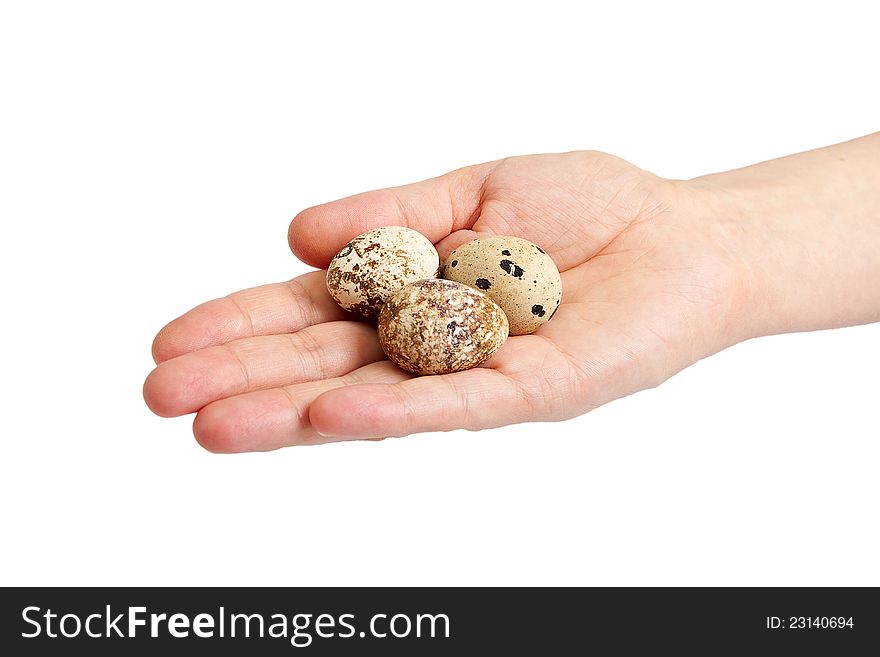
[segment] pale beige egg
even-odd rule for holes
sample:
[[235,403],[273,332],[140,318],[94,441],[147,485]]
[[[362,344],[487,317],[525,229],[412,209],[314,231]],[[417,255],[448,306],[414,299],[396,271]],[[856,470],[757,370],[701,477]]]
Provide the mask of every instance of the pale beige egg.
[[470,287],[456,282],[439,279],[427,279],[408,284],[387,300],[381,310],[378,322],[378,334],[380,345],[389,358],[402,369],[418,374],[445,374],[475,367],[490,358],[508,337],[508,321],[503,311],[489,297]]
[[504,310],[509,322],[511,335],[531,334],[552,318],[561,302],[562,294],[562,283],[560,274],[551,257],[540,247],[522,238],[507,236],[494,236],[476,239],[457,248],[449,256],[441,269],[441,277],[459,282],[480,290],[490,297]]
[[386,299],[408,283],[422,279],[437,277],[439,268],[439,257],[432,243],[422,234],[409,228],[398,226],[385,226],[368,231],[356,237],[340,250],[330,263],[327,273],[327,287],[330,294],[337,303],[346,310],[368,317],[376,317]]

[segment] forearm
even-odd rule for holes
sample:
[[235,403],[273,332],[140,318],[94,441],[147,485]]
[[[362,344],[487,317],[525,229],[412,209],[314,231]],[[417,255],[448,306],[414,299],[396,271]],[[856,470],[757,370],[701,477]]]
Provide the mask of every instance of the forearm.
[[880,132],[852,141],[727,172],[701,177],[691,182],[696,190],[712,197],[712,205],[736,226],[735,248],[740,251],[748,319],[750,335],[829,328],[880,321]]

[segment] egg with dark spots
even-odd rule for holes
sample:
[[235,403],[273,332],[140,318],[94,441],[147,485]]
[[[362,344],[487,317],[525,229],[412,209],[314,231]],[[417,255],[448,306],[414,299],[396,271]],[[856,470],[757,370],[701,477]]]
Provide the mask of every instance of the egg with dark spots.
[[404,370],[420,375],[445,374],[475,367],[488,360],[505,341],[509,332],[508,320],[502,309],[485,294],[471,287],[454,281],[439,279],[429,279],[413,282],[403,287],[385,302],[379,315],[378,324],[379,343],[390,360]]
[[422,234],[409,228],[398,226],[386,226],[368,231],[356,237],[343,247],[330,263],[326,277],[328,291],[335,301],[346,310],[368,317],[377,317],[385,301],[406,284],[418,280],[435,277],[439,274],[439,257],[432,243]]
[[550,320],[555,314],[562,296],[562,283],[559,271],[551,257],[541,247],[521,238],[509,236],[497,236],[476,239],[457,248],[447,258],[447,265],[441,269],[442,277],[479,289],[494,300],[502,309],[508,318],[510,335],[519,335],[532,333]]

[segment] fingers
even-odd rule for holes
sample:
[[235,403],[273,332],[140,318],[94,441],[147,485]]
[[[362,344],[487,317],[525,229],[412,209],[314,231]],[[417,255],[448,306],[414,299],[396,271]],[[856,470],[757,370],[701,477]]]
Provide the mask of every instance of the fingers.
[[327,442],[313,428],[309,419],[309,408],[315,399],[325,392],[351,384],[389,384],[403,381],[409,376],[387,360],[367,365],[341,377],[254,392],[216,401],[203,408],[195,418],[193,429],[196,438],[201,445],[212,452],[227,453],[271,450],[287,446]]
[[327,442],[381,436],[401,436],[417,432],[444,431],[462,428],[476,430],[534,419],[515,381],[495,370],[487,368],[476,368],[471,370],[445,375],[413,378],[397,383],[371,383],[342,387],[325,392],[312,403],[309,412],[311,425]]
[[266,285],[236,292],[226,297],[204,303],[166,325],[155,338],[152,349],[154,361],[158,364],[180,355],[210,346],[224,344],[237,339],[265,335],[294,332],[311,325],[352,317],[333,301],[326,289],[325,272],[315,271],[284,283]]
[[144,397],[149,407],[158,415],[170,417],[194,412],[216,400],[252,391],[343,375],[359,367],[385,358],[372,327],[363,322],[332,322],[306,328],[296,333],[247,338],[193,352],[162,363],[148,376],[144,386]]
[[450,172],[440,177],[404,186],[368,192],[310,208],[299,213],[291,223],[288,235],[290,247],[296,256],[310,265],[325,268],[338,251],[352,238],[370,229],[387,225],[400,225],[409,227],[420,232],[436,243],[454,231],[469,227],[475,221],[484,181],[497,163],[486,163]]

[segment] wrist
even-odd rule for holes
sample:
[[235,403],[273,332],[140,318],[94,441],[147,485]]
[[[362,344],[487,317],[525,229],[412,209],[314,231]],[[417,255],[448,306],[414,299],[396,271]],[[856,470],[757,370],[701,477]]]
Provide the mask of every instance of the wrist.
[[750,209],[748,198],[735,188],[728,187],[723,180],[704,178],[671,181],[677,192],[678,205],[688,224],[704,238],[701,242],[709,257],[717,261],[716,269],[722,293],[727,301],[715,318],[721,343],[718,349],[774,331],[769,328],[772,308],[766,285],[767,274],[762,265],[760,256],[761,242],[752,223],[757,215]]

